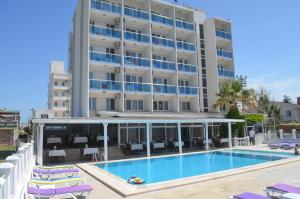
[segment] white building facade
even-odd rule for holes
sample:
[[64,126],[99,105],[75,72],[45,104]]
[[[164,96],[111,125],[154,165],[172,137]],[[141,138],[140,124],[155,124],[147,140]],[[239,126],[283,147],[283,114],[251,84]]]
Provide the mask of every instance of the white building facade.
[[214,108],[220,80],[234,80],[234,63],[230,21],[217,18],[207,19],[203,11],[157,0],[114,0],[106,1],[92,0],[86,1],[80,0],[73,17],[73,31],[70,40],[70,63],[72,70],[72,117],[99,117],[108,115],[129,116],[170,117],[182,117],[193,116],[210,117],[219,113],[219,109]]
[[58,61],[51,61],[50,64],[50,73],[48,87],[48,110],[49,110],[53,111],[54,115],[54,117],[69,117],[70,115],[70,99],[71,99],[69,91],[71,81],[70,80],[70,74],[66,73],[64,70],[64,62]]

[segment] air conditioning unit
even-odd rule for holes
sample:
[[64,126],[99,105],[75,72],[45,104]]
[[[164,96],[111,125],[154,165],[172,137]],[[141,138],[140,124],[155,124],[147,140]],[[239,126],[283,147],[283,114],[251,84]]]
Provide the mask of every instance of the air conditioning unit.
[[116,18],[114,21],[115,25],[119,25],[121,20],[120,18]]
[[122,98],[121,97],[121,95],[122,94],[119,93],[115,94],[115,98],[118,99]]
[[118,68],[115,68],[115,73],[120,73],[120,67],[116,67]]
[[121,44],[120,42],[116,42],[115,44],[115,48],[118,48],[116,49],[120,48]]

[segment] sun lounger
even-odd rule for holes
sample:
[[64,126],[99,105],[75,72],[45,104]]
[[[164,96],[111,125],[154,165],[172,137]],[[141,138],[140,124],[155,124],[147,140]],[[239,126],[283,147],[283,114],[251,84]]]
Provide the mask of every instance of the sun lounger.
[[[51,177],[52,176],[58,175],[59,174],[63,175],[67,177],[71,177],[75,175],[79,172],[79,169],[75,168],[70,168],[72,169],[54,169],[50,170],[38,169],[33,169],[33,174],[34,174],[43,179],[47,179]],[[45,176],[47,177],[44,177]]]
[[36,169],[53,170],[54,169],[68,169],[75,168],[75,165],[57,165],[55,166],[35,166]]
[[76,195],[80,194],[80,196],[86,195],[86,198],[88,198],[89,193],[94,189],[89,185],[80,185],[78,186],[72,186],[56,188],[42,188],[30,187],[27,189],[27,193],[32,196],[37,197],[49,197],[54,198],[57,196],[68,195],[72,197],[73,198],[77,198]]
[[244,193],[237,195],[236,195],[230,198],[233,199],[272,199],[269,197],[260,195],[248,192],[244,192]]
[[80,177],[70,177],[68,178],[62,178],[50,179],[46,179],[32,178],[30,182],[31,184],[40,185],[48,185],[65,184],[73,184],[84,183],[85,181],[86,180]]
[[286,184],[280,183],[278,183],[276,184],[265,188],[265,190],[268,196],[270,196],[270,197],[274,195],[274,193],[280,193],[278,194],[289,193],[293,193],[300,194],[300,187],[297,187]]

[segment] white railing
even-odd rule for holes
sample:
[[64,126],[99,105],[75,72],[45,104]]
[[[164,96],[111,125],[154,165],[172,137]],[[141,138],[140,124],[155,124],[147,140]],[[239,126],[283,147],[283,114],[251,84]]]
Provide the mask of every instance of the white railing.
[[17,153],[7,157],[4,163],[0,163],[0,176],[0,199],[17,199],[26,198],[26,191],[31,174],[34,165],[33,146],[33,142],[31,143],[27,143],[23,145],[19,148]]
[[238,146],[248,146],[250,144],[249,137],[247,136],[245,137],[240,138],[234,137],[233,140],[233,146],[237,147]]

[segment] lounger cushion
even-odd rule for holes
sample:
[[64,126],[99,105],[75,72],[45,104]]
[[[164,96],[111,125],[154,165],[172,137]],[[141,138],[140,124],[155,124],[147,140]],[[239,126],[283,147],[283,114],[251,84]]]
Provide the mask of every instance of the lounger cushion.
[[256,194],[248,192],[244,192],[244,193],[237,195],[236,195],[232,198],[237,199],[272,199],[269,197],[263,196]]
[[91,186],[89,185],[78,185],[80,186],[75,186],[65,187],[57,188],[39,189],[35,187],[29,187],[27,190],[28,194],[30,194],[38,196],[52,196],[62,194],[72,193],[85,192],[90,192],[93,190]]
[[272,186],[266,188],[269,189],[281,192],[291,193],[295,193],[300,194],[300,188],[298,187],[293,186],[281,183],[278,183]]
[[79,169],[75,168],[71,168],[73,169],[61,169],[51,170],[37,169],[33,169],[33,172],[39,174],[43,174],[47,175],[56,174],[71,173],[75,173],[79,172]]

